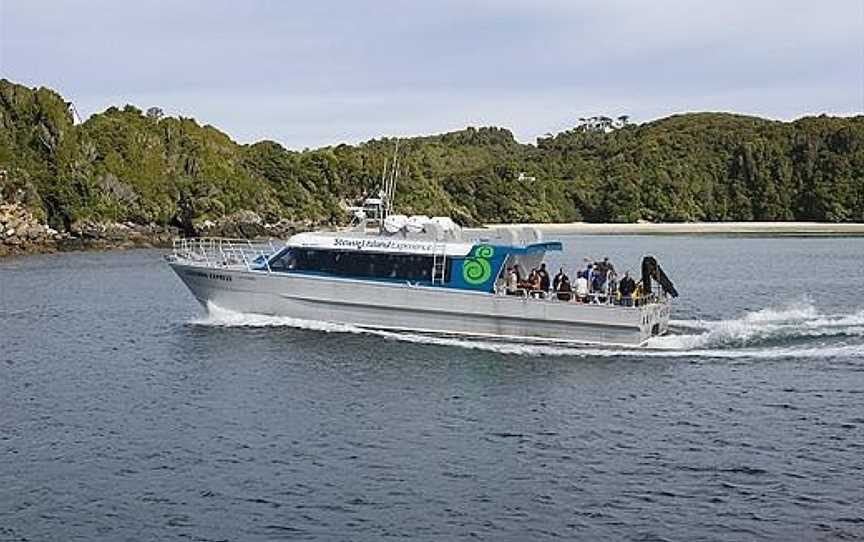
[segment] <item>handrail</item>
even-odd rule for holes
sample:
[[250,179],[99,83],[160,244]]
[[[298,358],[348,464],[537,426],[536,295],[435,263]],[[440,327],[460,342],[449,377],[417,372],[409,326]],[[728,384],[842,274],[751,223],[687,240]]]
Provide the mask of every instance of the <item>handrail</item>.
[[[603,292],[591,292],[586,296],[590,301],[584,302],[576,302],[577,297],[575,292],[566,292],[570,294],[570,300],[562,300],[558,298],[559,292],[552,290],[548,291],[536,290],[532,290],[524,288],[518,288],[509,292],[507,290],[495,291],[496,295],[510,297],[535,302],[570,303],[588,306],[605,307],[618,307],[623,305],[613,302],[609,296]],[[633,307],[637,307],[665,303],[669,298],[661,291],[660,293],[654,292],[639,298],[638,302],[634,299]],[[601,297],[606,299],[602,302],[598,301]]]
[[199,238],[179,238],[173,240],[173,252],[171,257],[174,261],[194,264],[199,266],[223,268],[244,268],[248,270],[263,268],[270,273],[269,258],[284,247],[282,243],[273,240],[261,241],[255,241],[244,239],[209,237]]

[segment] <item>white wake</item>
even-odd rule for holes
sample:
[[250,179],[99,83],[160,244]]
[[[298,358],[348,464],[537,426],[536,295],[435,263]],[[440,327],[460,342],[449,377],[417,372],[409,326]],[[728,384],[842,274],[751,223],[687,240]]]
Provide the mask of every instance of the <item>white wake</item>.
[[688,331],[650,339],[648,346],[653,348],[682,349],[713,348],[743,348],[751,346],[791,342],[820,338],[864,337],[864,309],[850,314],[823,314],[811,303],[796,303],[780,308],[768,308],[746,313],[739,318],[715,321],[684,320],[670,322],[671,327]]
[[[290,327],[329,333],[347,333],[371,335],[402,342],[485,350],[503,354],[533,356],[620,357],[655,358],[697,357],[702,358],[739,359],[864,358],[864,309],[848,314],[823,314],[812,304],[800,303],[780,308],[767,308],[746,313],[738,318],[713,321],[691,320],[671,321],[672,327],[685,332],[649,339],[646,346],[637,348],[545,345],[493,341],[367,329],[351,325],[283,317],[240,313],[209,305],[207,315],[191,322],[195,325],[225,327]],[[829,344],[819,339],[830,339]]]

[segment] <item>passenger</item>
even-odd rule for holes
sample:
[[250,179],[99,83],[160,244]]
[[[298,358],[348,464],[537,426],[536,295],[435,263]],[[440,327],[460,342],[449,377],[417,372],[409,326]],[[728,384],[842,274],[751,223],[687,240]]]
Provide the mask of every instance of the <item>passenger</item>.
[[529,282],[532,290],[540,290],[541,280],[541,276],[538,269],[534,269],[529,277]]
[[557,292],[562,281],[566,279],[569,284],[569,277],[565,274],[563,266],[561,267],[556,275],[553,280],[553,289]]
[[584,272],[577,272],[577,278],[575,282],[575,289],[576,297],[577,301],[582,302],[587,302],[589,293],[588,281],[586,277]]
[[643,303],[643,299],[644,291],[643,283],[641,280],[636,283],[635,289],[632,296],[633,296],[634,305],[638,307]]
[[610,302],[614,301],[618,290],[618,276],[613,266],[607,271],[606,278],[606,290],[607,296]]
[[562,269],[561,275],[563,275],[555,288],[556,292],[557,298],[562,301],[572,301],[574,297],[573,294],[571,285],[568,277],[564,274]]
[[595,264],[593,263],[588,263],[587,267],[584,273],[583,273],[588,285],[589,293],[593,285],[593,281],[595,270],[594,272]]
[[624,273],[624,275],[620,282],[618,288],[621,298],[621,305],[629,307],[633,306],[633,295],[637,288],[635,281],[630,277],[629,271]]
[[528,283],[528,289],[531,293],[532,297],[541,297],[541,279],[538,270],[534,269],[529,276]]
[[591,281],[595,283],[595,292],[604,292],[607,280],[608,269],[607,265],[608,257],[605,261],[596,263],[594,267],[594,274]]
[[600,274],[605,274],[606,269],[605,268],[605,264],[601,261],[595,261],[593,264],[593,269],[595,273]]
[[531,289],[531,285],[533,278],[536,273],[536,269],[532,269],[530,273],[524,278],[520,278],[519,287],[523,289],[529,290]]
[[539,289],[544,292],[548,292],[550,288],[550,278],[548,273],[546,269],[546,264],[541,262],[538,272],[540,283]]
[[517,282],[521,284],[523,281],[523,277],[521,269],[519,265],[515,264],[513,267],[513,269],[517,276]]
[[591,285],[591,290],[596,293],[601,293],[603,289],[604,280],[603,276],[599,273],[596,272],[592,274]]
[[518,293],[519,285],[519,280],[518,273],[514,267],[508,266],[507,270],[506,281],[506,293],[509,295],[514,295]]
[[601,265],[604,272],[604,274],[608,274],[610,271],[614,273],[615,272],[615,268],[608,256],[604,256],[604,258],[600,265]]

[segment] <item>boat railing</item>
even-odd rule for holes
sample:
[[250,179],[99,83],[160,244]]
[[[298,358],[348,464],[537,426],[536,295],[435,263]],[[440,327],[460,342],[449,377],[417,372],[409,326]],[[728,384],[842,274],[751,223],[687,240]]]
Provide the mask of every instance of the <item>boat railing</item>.
[[590,306],[606,306],[637,307],[665,303],[669,297],[660,288],[648,294],[633,298],[629,305],[624,305],[620,299],[606,292],[591,292],[584,296],[579,296],[574,292],[563,292],[535,290],[520,288],[509,292],[503,288],[496,288],[495,293],[500,296],[510,296],[537,302],[568,303]]
[[220,238],[215,237],[202,237],[198,238],[179,238],[174,240],[172,259],[174,261],[206,267],[221,268],[260,269],[269,270],[268,261],[271,256],[284,247],[283,243],[274,240],[256,241],[245,239]]

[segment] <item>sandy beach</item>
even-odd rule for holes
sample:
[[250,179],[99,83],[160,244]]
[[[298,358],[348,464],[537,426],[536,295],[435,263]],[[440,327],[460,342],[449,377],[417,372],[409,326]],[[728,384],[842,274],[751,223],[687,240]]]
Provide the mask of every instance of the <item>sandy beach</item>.
[[523,227],[533,227],[546,233],[570,234],[617,235],[674,235],[678,234],[721,235],[836,235],[864,236],[864,223],[827,223],[805,222],[717,222],[695,223],[630,223],[624,224],[575,222],[571,223],[512,224],[488,224],[490,228]]

